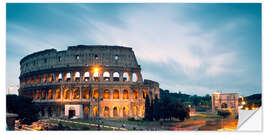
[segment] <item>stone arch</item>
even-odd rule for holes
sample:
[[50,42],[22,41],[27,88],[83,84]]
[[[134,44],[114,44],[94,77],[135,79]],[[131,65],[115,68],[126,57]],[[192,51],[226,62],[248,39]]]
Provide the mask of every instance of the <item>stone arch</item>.
[[53,74],[54,73],[50,73],[48,77],[48,82],[52,83],[54,81]]
[[103,74],[103,80],[108,81],[110,80],[110,73],[107,71],[106,70]]
[[83,91],[83,99],[89,99],[90,95],[89,94],[89,89],[88,88],[84,88]]
[[138,90],[133,90],[132,93],[132,98],[134,99],[138,99]]
[[128,117],[128,111],[129,111],[127,106],[124,106],[123,109],[122,113],[123,111],[123,117]]
[[104,113],[103,113],[105,118],[109,118],[110,116],[110,111],[108,106],[105,106],[104,109]]
[[89,114],[89,110],[90,110],[88,106],[84,106],[83,112],[84,116],[84,119],[88,119]]
[[84,81],[89,81],[90,77],[90,73],[89,72],[85,72],[84,75]]
[[99,81],[100,76],[99,69],[100,68],[94,68],[93,73],[92,77],[93,75],[93,80],[95,81]]
[[65,74],[65,81],[71,81],[71,73],[69,72]]
[[35,98],[37,101],[40,97],[40,90],[36,90],[35,94]]
[[92,95],[93,100],[94,99],[98,99],[99,95],[99,93],[98,89],[94,89]]
[[41,107],[41,116],[45,116],[45,107]]
[[113,118],[118,117],[118,108],[115,106],[113,109],[113,117],[115,117]]
[[40,81],[40,76],[39,74],[36,78],[36,81],[39,85]]
[[80,72],[75,72],[74,79],[74,80],[78,82],[79,80],[80,82]]
[[41,97],[42,99],[46,99],[46,91],[44,90],[42,90]]
[[60,89],[56,89],[55,94],[55,99],[60,99],[61,97],[61,90]]
[[120,94],[118,93],[120,93],[119,90],[115,89],[113,92],[113,99],[119,99]]
[[70,91],[67,87],[64,91],[64,99],[70,99]]
[[63,78],[62,77],[62,73],[59,73],[56,79],[57,82],[61,82]]
[[118,72],[114,72],[113,75],[113,81],[119,81],[120,76]]
[[138,81],[138,77],[137,73],[133,73],[132,76],[132,80],[133,82],[137,82]]
[[32,84],[35,84],[35,76],[33,76],[31,80]]
[[94,106],[92,110],[92,116],[95,117],[97,116],[98,112],[98,107],[96,106]]
[[124,82],[129,81],[130,81],[130,77],[128,73],[129,72],[124,72],[123,75],[123,80]]
[[47,98],[49,99],[53,99],[53,93],[52,89],[50,89],[48,90],[48,94]]
[[42,77],[42,82],[45,83],[47,82],[47,75],[45,73]]
[[129,99],[129,91],[125,89],[123,92],[123,99]]
[[110,91],[107,89],[106,88],[103,92],[103,99],[110,99]]
[[72,98],[75,99],[79,99],[80,97],[80,92],[78,88],[73,88]]
[[145,89],[143,89],[142,92],[142,99],[145,99],[146,97],[146,93],[147,93]]
[[48,117],[52,117],[53,115],[53,111],[54,111],[52,107],[48,107],[47,109],[48,115]]
[[132,109],[133,115],[133,117],[137,117],[138,113],[138,107],[134,105]]
[[141,110],[141,116],[144,117],[145,111],[145,107],[146,106],[142,105],[141,108],[140,112]]

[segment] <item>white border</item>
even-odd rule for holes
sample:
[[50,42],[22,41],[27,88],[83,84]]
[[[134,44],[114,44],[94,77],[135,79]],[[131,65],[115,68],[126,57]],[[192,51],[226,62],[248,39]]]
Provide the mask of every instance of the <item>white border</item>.
[[[269,107],[267,107],[267,103],[270,103],[270,99],[265,96],[269,97],[270,93],[269,81],[270,69],[269,61],[270,55],[269,50],[269,36],[270,36],[269,32],[270,26],[269,28],[270,23],[269,19],[270,9],[269,5],[263,0],[218,0],[214,1],[204,0],[0,0],[0,51],[0,69],[1,73],[0,82],[0,90],[2,90],[1,99],[1,109],[0,113],[1,117],[0,116],[1,126],[0,125],[1,134],[45,134],[43,135],[52,134],[63,134],[67,135],[82,134],[117,134],[115,135],[124,134],[147,134],[151,135],[156,134],[162,134],[166,135],[170,134],[174,135],[179,134],[186,134],[199,135],[208,134],[212,135],[221,134],[244,134],[242,135],[251,134],[269,134],[269,128],[265,127],[265,125],[269,125],[270,115]],[[5,105],[6,101],[5,95],[6,91],[6,80],[5,82],[6,76],[6,43],[6,3],[155,3],[153,2],[164,3],[180,3],[178,2],[185,3],[262,3],[262,14],[263,18],[262,33],[263,31],[262,40],[262,53],[263,57],[262,58],[263,62],[262,67],[262,83],[263,103],[264,109],[263,107],[263,132],[219,132],[213,132],[205,131],[207,132],[197,131],[177,131],[175,132],[171,131],[149,132],[118,132],[96,131],[72,131],[66,132],[68,131],[48,132],[20,132],[12,131],[6,132],[6,126],[5,121],[6,109]],[[264,114],[269,114],[265,116]]]

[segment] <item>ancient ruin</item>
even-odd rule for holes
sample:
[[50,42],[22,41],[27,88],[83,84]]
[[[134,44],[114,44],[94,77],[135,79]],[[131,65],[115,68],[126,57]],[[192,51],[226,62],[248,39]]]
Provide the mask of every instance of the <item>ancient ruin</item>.
[[31,54],[23,58],[20,62],[20,66],[21,73],[19,78],[20,82],[19,94],[33,98],[33,101],[41,107],[40,115],[46,117],[74,117],[87,119],[99,117],[102,118],[127,118],[131,117],[136,118],[144,118],[145,103],[145,99],[148,94],[150,100],[160,97],[159,88],[159,83],[149,80],[143,80],[140,66],[137,62],[135,55],[132,48],[119,46],[91,45],[79,45],[77,46],[70,46],[67,50],[61,51],[54,49],[45,50]]

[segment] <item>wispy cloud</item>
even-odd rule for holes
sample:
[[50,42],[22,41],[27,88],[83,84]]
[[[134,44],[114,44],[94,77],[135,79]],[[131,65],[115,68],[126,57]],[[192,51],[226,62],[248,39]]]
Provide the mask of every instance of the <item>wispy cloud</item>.
[[[246,55],[256,55],[260,56],[260,44],[256,46],[250,43],[259,43],[256,39],[260,38],[255,34],[239,33],[249,28],[256,29],[261,27],[254,24],[254,18],[247,17],[237,12],[229,16],[224,16],[223,10],[209,11],[201,9],[201,5],[192,6],[192,4],[95,4],[74,4],[52,5],[48,4],[32,12],[38,15],[36,15],[32,18],[33,22],[7,19],[7,55],[7,59],[13,61],[7,63],[8,68],[15,63],[19,64],[21,57],[33,52],[49,48],[64,49],[68,46],[80,44],[97,44],[122,45],[132,47],[142,67],[143,77],[158,81],[162,88],[168,88],[175,91],[180,90],[189,93],[196,93],[200,94],[211,93],[215,89],[224,89],[225,91],[236,90],[242,93],[247,93],[244,84],[249,85],[245,82],[252,82],[248,88],[253,89],[261,89],[260,79],[261,75],[257,73],[261,71],[261,65],[251,64],[249,68],[242,63],[257,63],[261,58],[251,60],[246,58]],[[6,72],[10,78],[7,82],[8,85],[13,83],[18,78],[19,70],[12,68]],[[9,17],[13,11],[7,10],[7,13]],[[209,25],[205,26],[205,24],[215,24],[219,25]],[[15,12],[23,13],[25,10]],[[212,20],[208,20],[203,18],[212,18]],[[15,76],[12,71],[17,71]],[[249,76],[248,73],[257,76]],[[44,21],[48,21],[45,26]]]

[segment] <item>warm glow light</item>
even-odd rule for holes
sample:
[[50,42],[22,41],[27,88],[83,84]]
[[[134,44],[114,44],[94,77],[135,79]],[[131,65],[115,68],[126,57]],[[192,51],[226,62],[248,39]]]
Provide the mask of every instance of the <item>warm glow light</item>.
[[242,105],[244,105],[246,104],[244,100],[242,103],[241,101]]
[[100,68],[98,67],[94,67],[93,70],[94,74],[95,72],[99,72],[100,70]]

